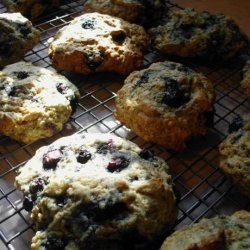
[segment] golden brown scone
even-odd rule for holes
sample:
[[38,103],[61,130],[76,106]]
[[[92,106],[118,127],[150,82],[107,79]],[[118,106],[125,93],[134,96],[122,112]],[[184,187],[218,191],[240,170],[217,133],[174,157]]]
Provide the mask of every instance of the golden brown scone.
[[110,15],[119,17],[129,22],[133,22],[152,27],[167,13],[166,1],[162,0],[142,0],[144,1],[138,0],[88,0],[84,5],[84,10],[87,12],[97,12]]
[[37,29],[33,27],[31,22],[27,18],[23,17],[20,13],[4,13],[0,15],[0,69],[5,66],[23,59],[24,55],[36,45],[39,41],[40,37],[40,33]]
[[244,94],[249,98],[250,98],[250,60],[248,60],[245,65],[243,69],[243,78],[241,82],[241,86],[242,86]]
[[23,205],[26,210],[31,211],[31,215],[38,231],[32,241],[32,250],[51,249],[90,249],[103,250],[118,249],[111,247],[134,244],[138,241],[143,242],[150,241],[175,223],[176,215],[175,198],[168,166],[164,160],[155,156],[151,152],[143,150],[133,143],[110,134],[78,134],[62,138],[50,145],[40,148],[32,158],[20,170],[16,180],[16,186],[24,192],[25,196]]
[[134,131],[138,135],[147,141],[155,142],[164,146],[169,149],[184,150],[186,142],[191,136],[200,135],[205,135],[207,131],[206,124],[206,118],[208,113],[212,112],[214,99],[214,90],[212,84],[206,77],[199,73],[197,73],[181,64],[166,61],[153,64],[147,69],[131,73],[127,78],[123,87],[118,91],[116,99],[116,107],[114,113],[115,117],[123,124]]
[[250,249],[250,213],[246,211],[239,211],[230,216],[218,216],[211,219],[204,219],[197,223],[175,232],[169,237],[165,241],[162,246],[160,250],[227,250],[246,250]]
[[225,61],[241,53],[246,51],[249,46],[249,41],[247,37],[239,28],[235,21],[228,17],[222,14],[212,14],[208,12],[199,12],[193,9],[184,9],[182,10],[174,11],[169,14],[166,23],[150,30],[154,47],[161,52],[167,54],[172,54],[184,57],[201,57],[205,60],[220,61]]
[[63,70],[77,72],[85,74],[89,74],[95,72],[116,72],[120,74],[126,75],[142,66],[143,62],[143,51],[148,47],[148,36],[142,27],[138,25],[129,23],[118,18],[96,13],[89,13],[75,18],[71,23],[60,30],[55,36],[49,47],[49,55],[55,68],[59,70]]
[[247,115],[242,118],[238,117],[233,120],[229,127],[229,131],[230,133],[222,143],[220,144],[219,149],[221,157],[220,162],[220,168],[231,180],[234,185],[245,195],[250,198],[250,154],[249,156],[250,148],[250,115]]
[[55,71],[32,65],[33,64],[22,61],[5,67],[0,73],[0,131],[4,134],[24,143],[31,143],[39,139],[49,137],[62,130],[64,123],[66,123],[72,112],[76,110],[77,101],[79,97],[79,93],[75,85],[74,85],[63,76],[55,72]]

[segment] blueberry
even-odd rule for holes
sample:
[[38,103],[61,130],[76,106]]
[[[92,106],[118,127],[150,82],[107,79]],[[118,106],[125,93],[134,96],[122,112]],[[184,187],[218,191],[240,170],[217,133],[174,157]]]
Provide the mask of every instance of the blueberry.
[[28,73],[24,71],[19,71],[21,72],[13,72],[16,74],[17,78],[21,80],[26,78],[30,76],[29,75]]
[[115,150],[115,145],[114,147],[113,140],[111,139],[109,140],[107,141],[109,142],[102,143],[98,145],[97,150],[96,152],[100,154],[102,154],[106,155],[108,152],[111,153]]
[[154,158],[154,151],[146,150],[145,149],[143,150],[139,153],[139,155],[142,159],[149,160]]
[[31,198],[27,196],[26,195],[23,201],[23,207],[27,212],[28,210],[28,212],[32,210],[33,206],[33,202]]
[[50,151],[43,155],[43,168],[47,170],[51,169],[55,170],[56,166],[57,168],[57,163],[61,160],[62,156],[62,151],[57,149]]
[[111,36],[112,36],[112,40],[118,43],[122,43],[126,38],[126,33],[123,31],[115,31],[117,32],[113,32]]
[[237,131],[243,127],[244,123],[242,117],[238,116],[236,117],[235,117],[229,125],[228,128],[228,132],[231,133]]
[[65,248],[67,244],[67,243],[65,239],[54,236],[52,237],[53,236],[49,237],[48,237],[45,243],[42,243],[42,247],[43,246],[45,250],[61,250],[65,249]]
[[180,89],[176,80],[169,78],[163,79],[165,80],[165,84],[166,88],[164,96],[161,102],[171,107],[173,107],[177,108],[181,106],[190,100],[190,98],[189,93],[185,92],[185,91]]
[[18,29],[18,31],[24,36],[22,37],[27,37],[28,35],[31,31],[30,27],[28,27],[24,25],[19,25],[17,29]]
[[94,71],[101,65],[104,60],[105,56],[105,54],[101,51],[89,51],[84,53],[84,58],[86,62],[86,63],[91,70]]
[[66,98],[70,101],[71,110],[72,108],[72,113],[74,113],[76,111],[78,103],[78,101],[76,97],[77,96],[72,96],[72,95]]
[[114,158],[109,162],[107,167],[108,171],[112,173],[116,171],[119,172],[125,168],[129,165],[130,161],[123,156],[119,156]]
[[34,194],[38,192],[43,190],[45,185],[45,180],[42,178],[39,177],[37,178],[31,182],[30,187],[29,185],[29,189],[30,193]]
[[80,163],[84,164],[90,160],[92,155],[91,154],[88,150],[84,149],[80,151],[77,157],[77,161]]
[[16,96],[17,91],[17,87],[13,86],[6,86],[5,88],[5,92],[6,92],[8,96],[14,96],[12,97]]
[[68,198],[64,196],[57,196],[59,197],[55,197],[55,199],[57,206],[62,207],[67,203]]
[[82,28],[85,29],[91,29],[91,30],[95,29],[96,23],[97,23],[95,19],[87,19],[89,20],[85,20],[82,24]]
[[57,90],[62,94],[66,94],[68,89],[68,85],[67,87],[64,83],[57,83],[56,86]]

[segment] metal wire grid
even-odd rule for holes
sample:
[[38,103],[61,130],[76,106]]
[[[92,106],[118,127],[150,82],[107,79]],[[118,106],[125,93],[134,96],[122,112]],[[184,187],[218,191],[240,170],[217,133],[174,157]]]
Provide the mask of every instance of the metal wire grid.
[[[246,198],[236,190],[218,169],[219,157],[217,146],[227,134],[227,126],[234,116],[249,113],[249,102],[243,94],[239,85],[240,73],[244,60],[240,58],[226,66],[206,65],[200,65],[196,61],[178,59],[178,61],[184,63],[197,71],[203,72],[214,84],[217,95],[215,107],[216,111],[214,122],[214,127],[205,138],[197,139],[190,142],[187,151],[182,153],[175,153],[167,151],[161,146],[147,143],[117,121],[112,114],[114,107],[114,100],[117,90],[121,88],[124,78],[111,74],[105,74],[89,76],[84,76],[76,74],[67,74],[63,72],[68,78],[78,86],[81,94],[81,98],[76,112],[65,126],[62,132],[50,138],[41,140],[29,145],[23,145],[0,134],[0,249],[29,249],[31,238],[34,233],[32,223],[27,213],[22,207],[22,194],[14,188],[15,170],[21,166],[34,155],[35,151],[40,147],[48,144],[60,137],[83,131],[92,132],[111,132],[119,136],[124,137],[136,143],[141,147],[153,149],[157,155],[166,159],[171,168],[174,184],[181,196],[178,203],[178,219],[176,223],[176,229],[199,220],[203,217],[211,217],[217,214],[229,214],[240,209],[249,209],[250,205]],[[56,31],[82,12],[83,1],[65,1],[59,11],[52,13],[36,22],[36,26],[42,33],[41,41],[34,49],[25,56],[25,60],[30,61],[37,65],[49,68],[51,64],[47,54],[47,40],[54,35]],[[155,51],[149,51],[144,60],[145,67],[151,63],[166,59],[176,60],[176,58],[165,58]],[[181,8],[166,0],[170,9]],[[0,13],[6,12],[5,8],[0,4]]]

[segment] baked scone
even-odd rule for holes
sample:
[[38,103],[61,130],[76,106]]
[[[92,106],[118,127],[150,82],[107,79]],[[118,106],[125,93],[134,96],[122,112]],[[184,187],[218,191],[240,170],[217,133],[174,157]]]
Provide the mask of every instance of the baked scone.
[[2,0],[2,2],[6,7],[8,11],[13,12],[19,12],[23,14],[25,16],[32,20],[40,16],[46,12],[49,11],[54,8],[59,7],[61,0],[52,0],[48,1],[44,0]]
[[241,82],[241,85],[246,96],[250,98],[250,60],[248,60],[245,65],[243,69],[243,78]]
[[16,140],[26,143],[30,143],[42,138],[49,137],[63,129],[63,124],[67,122],[71,114],[76,108],[79,93],[76,87],[62,75],[60,75],[53,70],[51,70],[35,66],[30,63],[24,62],[23,61],[5,67],[0,73],[0,132]]
[[88,13],[76,18],[68,25],[59,30],[55,36],[49,47],[49,55],[55,68],[59,70],[63,70],[77,72],[85,74],[89,74],[95,72],[99,72],[110,71],[125,75],[142,66],[143,62],[143,51],[148,47],[148,37],[142,26],[129,23],[118,18],[96,13]]
[[110,134],[77,134],[72,136],[62,138],[50,145],[40,148],[32,158],[20,169],[19,174],[16,178],[16,186],[25,193],[24,208],[29,211],[38,231],[32,242],[32,249],[53,249],[44,247],[53,247],[57,240],[64,247],[54,249],[117,249],[113,247],[124,242],[131,243],[138,240],[143,241],[151,240],[167,228],[172,226],[176,218],[175,199],[167,164],[163,159],[154,156],[150,151],[142,150],[134,143]]
[[38,42],[40,38],[40,32],[32,26],[32,24],[29,20],[24,17],[19,13],[4,13],[0,15],[0,68],[4,67],[4,66],[18,61],[22,59],[26,53],[34,47]]
[[163,15],[167,13],[166,2],[163,0],[123,0],[88,0],[84,5],[84,10],[87,12],[97,12],[110,15],[119,17],[129,22],[134,22],[139,23],[143,25],[151,26],[160,19]]
[[232,122],[229,127],[229,131],[230,133],[222,143],[220,144],[219,149],[221,157],[220,162],[220,168],[231,180],[234,185],[244,194],[250,198],[250,158],[249,154],[250,150],[250,115],[247,115],[242,118],[237,116]]
[[152,45],[158,50],[163,53],[177,55],[181,57],[200,57],[208,60],[225,61],[247,50],[249,43],[247,36],[241,31],[235,21],[228,17],[222,14],[213,14],[206,12],[199,12],[192,9],[183,9],[185,10],[180,10],[170,13],[165,25],[161,25],[155,28],[153,28],[149,31],[152,37]]
[[185,149],[185,143],[192,135],[206,135],[207,116],[213,111],[214,91],[212,84],[206,77],[181,64],[167,61],[152,64],[149,68],[131,73],[127,78],[123,87],[117,92],[116,103],[116,107],[114,113],[115,117],[123,124],[132,130],[146,141],[155,142],[164,146],[169,149],[180,150]]
[[192,225],[178,231],[177,231],[167,238],[160,249],[161,250],[223,250],[221,249],[230,250],[246,250],[250,249],[250,213],[243,210],[236,212],[231,216],[217,216],[213,218],[209,219],[203,219],[198,223]]

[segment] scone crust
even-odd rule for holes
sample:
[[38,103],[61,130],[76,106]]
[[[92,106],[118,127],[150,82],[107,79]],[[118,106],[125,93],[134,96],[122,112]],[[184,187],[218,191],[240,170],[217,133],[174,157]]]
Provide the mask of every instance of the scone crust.
[[0,131],[4,134],[24,143],[30,143],[45,137],[49,137],[63,129],[63,125],[68,119],[72,112],[72,104],[74,104],[79,97],[79,93],[76,87],[63,76],[56,73],[56,71],[34,66],[30,63],[23,62],[19,62],[5,67],[0,73]]
[[[175,200],[172,188],[171,180],[166,162],[162,159],[154,156],[144,157],[140,148],[133,143],[110,134],[80,134],[62,138],[50,145],[39,149],[31,160],[20,170],[16,180],[16,185],[28,197],[34,196],[34,188],[31,183],[37,182],[37,177],[44,181],[43,188],[36,194],[31,215],[35,223],[36,228],[40,230],[32,240],[32,249],[39,249],[49,236],[66,237],[68,245],[78,245],[79,249],[83,249],[86,243],[91,250],[92,245],[102,241],[113,242],[126,239],[126,235],[131,231],[135,236],[139,235],[148,241],[160,233],[164,228],[174,224],[176,216]],[[62,155],[56,166],[50,169],[45,169],[44,157],[47,153],[56,150],[60,150]],[[90,153],[88,160],[81,163],[78,157],[82,151]],[[119,158],[123,163],[116,169],[111,169],[113,160]],[[85,214],[86,228],[76,222]],[[90,211],[96,215],[91,214]]]
[[30,50],[39,42],[40,36],[40,32],[32,26],[32,24],[29,20],[24,17],[19,13],[4,13],[0,15],[0,69],[6,65],[16,62],[22,59],[26,53]]
[[2,0],[3,3],[6,7],[8,11],[13,12],[19,12],[23,14],[25,16],[32,20],[35,19],[40,16],[46,11],[51,10],[51,8],[59,7],[61,0],[52,0],[48,1],[38,0]]
[[162,0],[142,0],[144,1],[138,0],[88,0],[84,5],[84,10],[87,12],[97,12],[114,16],[121,18],[129,22],[133,22],[148,26],[152,25],[163,16],[167,12],[166,3]]
[[129,23],[118,18],[96,13],[89,13],[76,18],[68,25],[58,31],[49,47],[49,55],[55,68],[59,70],[63,70],[77,72],[84,74],[89,74],[95,72],[105,72],[103,71],[115,72],[126,75],[132,71],[141,67],[143,63],[143,51],[148,47],[148,36],[142,27],[138,25]]
[[211,219],[202,219],[200,222],[187,227],[176,232],[166,239],[162,246],[160,250],[201,250],[240,249],[250,249],[250,213],[243,210],[236,212],[231,216],[218,216]]
[[[147,69],[131,73],[126,79],[123,87],[117,92],[116,103],[116,107],[114,113],[115,117],[123,124],[134,131],[138,135],[147,141],[155,142],[164,146],[170,149],[181,150],[185,149],[185,142],[193,135],[205,135],[207,130],[205,125],[206,121],[205,117],[205,113],[212,110],[214,99],[214,90],[210,81],[203,75],[195,72],[189,68],[177,63],[165,61],[153,64]],[[166,87],[173,82],[189,94],[188,100],[183,105],[176,103],[172,105],[165,104],[163,100],[166,93]],[[172,90],[169,90],[170,96]]]
[[183,57],[200,57],[207,60],[218,61],[225,61],[241,53],[246,51],[249,46],[249,41],[247,37],[239,28],[233,19],[222,14],[213,14],[206,12],[199,12],[192,9],[183,9],[185,10],[180,10],[170,13],[167,23],[159,26],[150,30],[154,47],[163,53],[177,55]]
[[250,60],[248,60],[245,65],[243,69],[243,78],[241,82],[241,86],[245,95],[249,98],[250,98]]
[[236,185],[239,190],[248,197],[250,198],[250,159],[249,155],[250,147],[250,115],[246,115],[243,119],[244,124],[242,128],[237,131],[230,133],[223,142],[219,145],[219,150],[221,158],[220,159],[220,168],[231,180],[234,185]]

